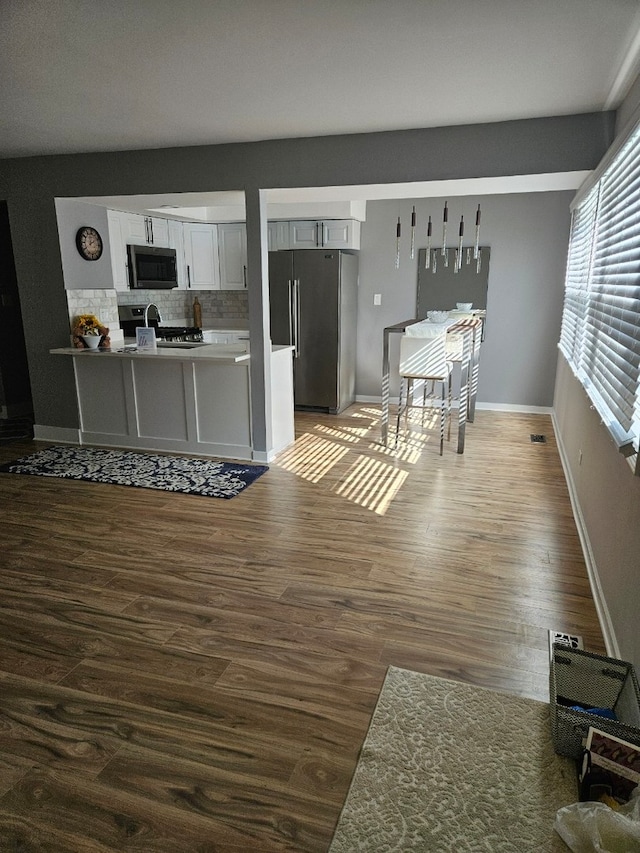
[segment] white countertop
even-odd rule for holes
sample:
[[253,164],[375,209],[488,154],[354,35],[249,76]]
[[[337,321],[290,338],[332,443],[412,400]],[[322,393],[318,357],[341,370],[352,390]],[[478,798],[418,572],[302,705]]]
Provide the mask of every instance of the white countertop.
[[[117,358],[158,358],[188,361],[212,360],[229,363],[249,362],[250,354],[242,344],[201,344],[192,348],[188,348],[176,346],[160,346],[154,350],[137,350],[135,345],[116,346],[111,348],[100,348],[96,350],[82,349],[71,347],[51,349],[49,353],[86,358],[98,358],[102,357]],[[272,353],[294,349],[289,345],[272,345],[271,349]]]
[[68,355],[83,358],[133,358],[137,359],[146,358],[159,359],[157,358],[187,361],[211,360],[232,363],[246,362],[250,360],[250,353],[246,352],[246,348],[240,344],[201,344],[192,348],[173,346],[161,346],[153,350],[138,350],[134,345],[116,346],[112,348],[100,348],[95,350],[70,347],[49,350],[51,354]]

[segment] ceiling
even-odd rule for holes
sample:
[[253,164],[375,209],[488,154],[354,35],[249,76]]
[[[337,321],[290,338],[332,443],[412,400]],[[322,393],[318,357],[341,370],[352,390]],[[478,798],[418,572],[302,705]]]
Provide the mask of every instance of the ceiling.
[[0,157],[166,147],[451,125],[586,112],[615,107],[638,70],[639,3],[635,0],[354,0],[54,0],[2,0],[0,7]]
[[[616,108],[640,69],[640,5],[637,0],[309,0],[7,0],[0,0],[0,157],[156,148],[452,125],[588,112]],[[495,179],[470,187],[467,182],[269,191],[270,204],[331,198],[369,199],[577,188],[585,174]],[[219,217],[235,219],[244,204],[243,195],[194,195],[189,207],[218,206]],[[184,196],[120,200],[118,207],[146,211],[167,204],[188,204]]]

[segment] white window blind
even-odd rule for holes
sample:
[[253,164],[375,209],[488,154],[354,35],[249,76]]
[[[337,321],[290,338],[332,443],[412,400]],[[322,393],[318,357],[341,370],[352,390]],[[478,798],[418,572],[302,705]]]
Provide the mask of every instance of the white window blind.
[[583,384],[621,450],[627,455],[637,452],[640,427],[640,130],[638,127],[617,153],[599,179],[573,213],[565,287],[565,300],[561,333],[560,348]]
[[572,223],[566,273],[564,306],[560,342],[560,347],[567,359],[577,372],[582,347],[588,288],[593,250],[593,239],[599,193],[599,185],[595,185],[581,205],[572,212]]

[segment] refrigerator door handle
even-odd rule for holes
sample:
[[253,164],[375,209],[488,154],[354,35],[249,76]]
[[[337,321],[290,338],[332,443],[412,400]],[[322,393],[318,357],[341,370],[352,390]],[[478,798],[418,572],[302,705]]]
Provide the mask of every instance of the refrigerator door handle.
[[294,280],[293,283],[294,307],[294,338],[293,342],[295,347],[294,352],[294,356],[297,358],[300,354],[299,340],[300,320],[300,280]]
[[287,280],[288,292],[288,316],[289,338],[289,343],[295,346],[294,331],[294,303],[293,286],[294,282],[291,280]]

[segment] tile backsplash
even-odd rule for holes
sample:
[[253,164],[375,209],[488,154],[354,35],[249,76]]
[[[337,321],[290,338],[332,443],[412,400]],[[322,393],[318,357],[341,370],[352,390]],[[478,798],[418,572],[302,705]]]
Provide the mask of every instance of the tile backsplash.
[[84,313],[94,314],[106,326],[113,330],[119,328],[118,304],[146,304],[152,302],[158,306],[164,323],[168,324],[172,321],[177,321],[191,323],[193,316],[193,300],[197,296],[202,307],[202,320],[204,328],[210,323],[214,328],[227,321],[233,326],[237,326],[240,321],[248,321],[248,301],[246,291],[142,290],[126,291],[84,289],[67,291],[70,328],[74,317]]
[[74,317],[85,313],[95,315],[103,325],[112,328],[119,328],[118,308],[115,289],[84,289],[82,290],[67,290],[67,296],[70,327],[71,331]]
[[248,321],[248,301],[246,291],[229,291],[137,290],[133,292],[118,292],[117,297],[118,304],[145,304],[152,302],[157,305],[165,323],[174,320],[185,320],[191,323],[193,315],[193,300],[197,296],[202,308],[203,327],[210,323],[217,326],[222,321]]

